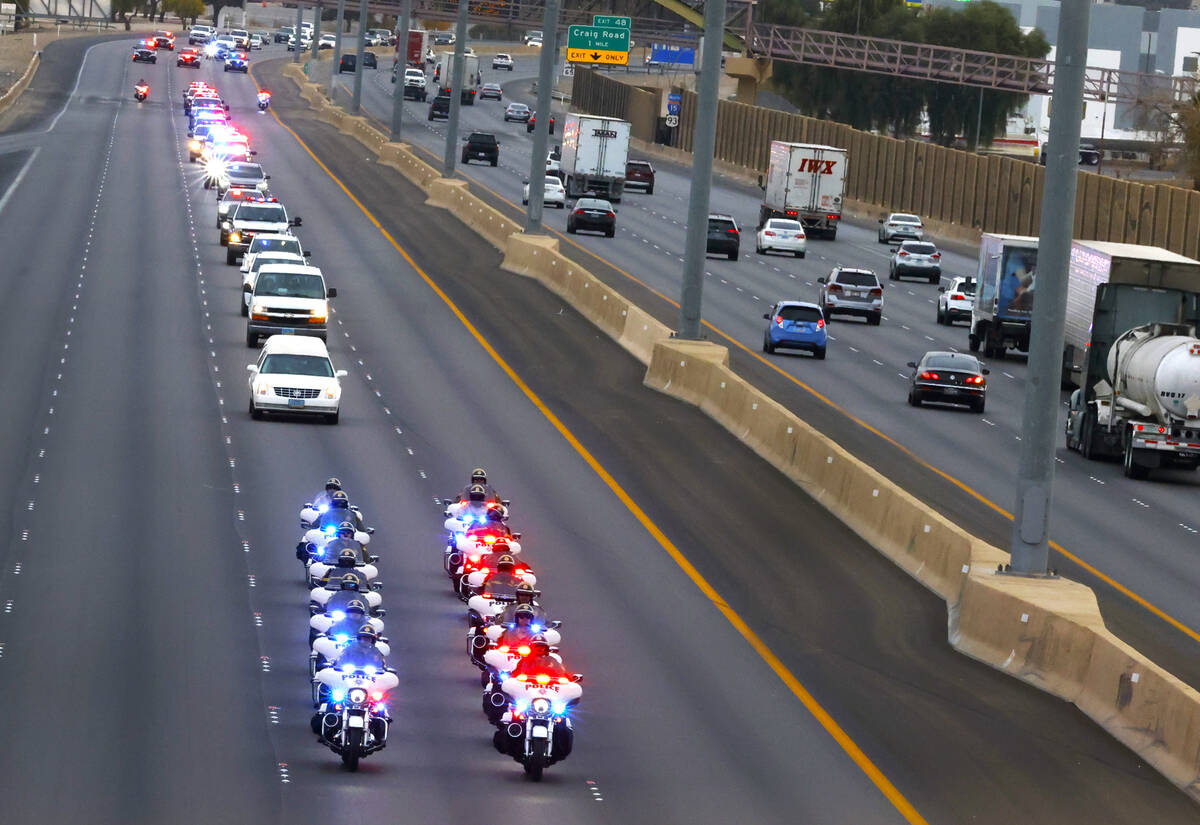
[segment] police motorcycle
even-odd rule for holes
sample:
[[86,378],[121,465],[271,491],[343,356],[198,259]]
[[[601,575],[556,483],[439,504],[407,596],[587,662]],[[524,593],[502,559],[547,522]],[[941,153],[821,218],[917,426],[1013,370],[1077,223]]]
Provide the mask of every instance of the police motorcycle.
[[338,550],[342,543],[339,539],[356,544],[363,549],[369,543],[375,528],[363,530],[355,529],[351,533],[339,536],[339,531],[346,522],[340,524],[334,523],[309,529],[299,541],[296,548],[296,556],[304,568],[304,578],[307,583],[312,578],[311,569],[314,564],[330,565],[336,562]]
[[271,93],[264,89],[259,91],[257,97],[257,103],[259,111],[265,112],[270,105]]
[[574,729],[570,714],[582,695],[582,674],[523,672],[511,675],[501,683],[501,690],[509,701],[506,709],[500,716],[492,742],[497,750],[521,763],[527,776],[534,781],[540,781],[545,768],[567,757],[573,748]]
[[[318,672],[337,660],[346,646],[352,642],[361,628],[369,624],[378,635],[383,632],[383,622],[377,618],[370,617],[364,600],[360,599],[352,602],[345,611],[339,611],[344,618],[335,621],[323,632],[319,633],[312,639],[309,659],[310,677],[314,677]],[[390,656],[390,646],[386,637],[379,635],[375,644],[376,648],[385,658]]]
[[[315,711],[311,725],[323,744],[340,756],[348,770],[356,770],[360,759],[385,747],[391,719],[387,704],[388,692],[398,686],[399,681],[394,669],[386,666],[383,656],[373,658],[376,663],[344,662],[340,659],[331,666],[320,669],[312,679]],[[359,630],[358,639],[377,638],[374,630],[369,625]]]

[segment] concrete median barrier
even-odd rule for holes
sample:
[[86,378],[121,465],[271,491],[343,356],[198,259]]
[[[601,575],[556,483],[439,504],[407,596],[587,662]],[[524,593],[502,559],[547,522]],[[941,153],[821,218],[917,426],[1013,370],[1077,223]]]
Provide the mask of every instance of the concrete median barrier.
[[379,164],[393,167],[421,189],[425,190],[431,181],[439,177],[439,173],[435,168],[418,158],[408,144],[389,142],[383,144],[379,150]]

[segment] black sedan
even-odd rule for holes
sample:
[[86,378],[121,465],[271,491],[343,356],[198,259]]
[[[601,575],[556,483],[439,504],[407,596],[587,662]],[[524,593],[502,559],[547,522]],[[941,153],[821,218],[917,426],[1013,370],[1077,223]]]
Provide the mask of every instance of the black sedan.
[[907,362],[912,371],[908,399],[910,405],[920,407],[925,401],[932,401],[968,405],[973,412],[981,413],[985,411],[986,389],[986,376],[990,373],[975,357],[964,353],[933,351],[926,353],[919,362]]
[[[533,113],[526,122],[527,128],[527,133],[531,133],[535,130],[537,113]],[[553,116],[550,116],[548,133],[552,135],[555,133],[555,120]]]
[[568,215],[567,222],[567,232],[573,234],[580,230],[598,231],[604,233],[608,237],[615,237],[615,215],[616,211],[609,201],[592,198],[581,198],[576,202],[575,206]]
[[154,64],[157,62],[157,57],[154,51],[145,47],[136,47],[132,53],[132,62],[142,62]]

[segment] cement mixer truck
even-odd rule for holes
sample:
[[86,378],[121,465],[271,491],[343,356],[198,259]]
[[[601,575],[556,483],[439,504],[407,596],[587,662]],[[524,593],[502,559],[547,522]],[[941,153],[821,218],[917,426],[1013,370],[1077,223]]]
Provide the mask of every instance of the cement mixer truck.
[[1200,292],[1112,283],[1097,288],[1091,340],[1084,363],[1081,387],[1072,394],[1066,428],[1066,445],[1090,459],[1108,457],[1123,458],[1125,476],[1144,480],[1152,470],[1172,468],[1195,470],[1200,464],[1200,340],[1195,336],[1200,323]]

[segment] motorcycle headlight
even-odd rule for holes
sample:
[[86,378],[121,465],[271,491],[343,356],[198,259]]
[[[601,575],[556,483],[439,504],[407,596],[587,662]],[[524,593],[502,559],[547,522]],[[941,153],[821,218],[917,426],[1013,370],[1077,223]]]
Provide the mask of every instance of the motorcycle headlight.
[[367,694],[365,690],[361,688],[354,688],[349,691],[348,697],[350,702],[354,704],[362,704],[366,699]]
[[239,243],[241,239],[241,235],[237,232],[231,232],[229,236],[229,242],[234,244]]
[[228,230],[232,229],[232,223],[228,221],[224,221],[222,224],[222,228]]
[[544,698],[535,698],[531,704],[531,709],[536,713],[543,714],[549,711],[550,707],[550,701]]

